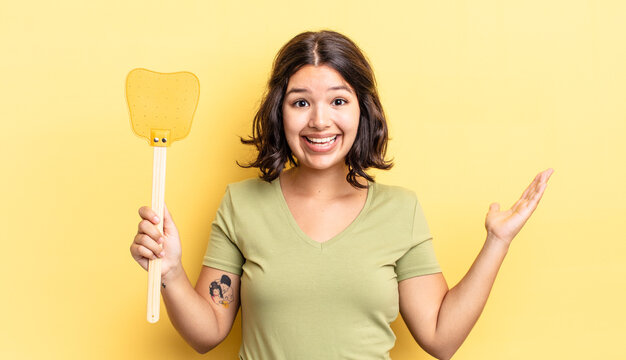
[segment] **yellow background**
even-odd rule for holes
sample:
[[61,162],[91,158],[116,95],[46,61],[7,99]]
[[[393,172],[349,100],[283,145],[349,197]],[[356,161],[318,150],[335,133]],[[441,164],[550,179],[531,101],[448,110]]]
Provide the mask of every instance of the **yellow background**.
[[[123,84],[128,71],[139,66],[162,72],[193,71],[201,81],[200,101],[190,135],[168,150],[166,201],[182,234],[184,267],[195,284],[215,210],[227,183],[254,176],[256,171],[238,168],[234,161],[251,159],[252,150],[239,143],[238,136],[249,134],[251,119],[263,91],[274,55],[285,42],[301,31],[328,28],[345,33],[360,45],[373,63],[390,128],[389,156],[396,160],[393,171],[376,173],[378,181],[409,187],[417,192],[435,238],[435,248],[450,287],[462,279],[485,239],[484,217],[492,201],[509,208],[536,173],[549,167],[556,169],[539,208],[514,241],[483,314],[455,359],[561,359],[624,358],[626,285],[624,220],[626,216],[626,65],[626,3],[622,1],[427,1],[407,2],[348,1],[57,1],[3,1],[0,7],[0,93],[1,149],[0,359],[201,359],[176,333],[162,309],[162,321],[150,326],[145,319],[147,274],[132,260],[128,250],[139,221],[136,209],[151,202],[152,149],[131,131]],[[398,337],[392,359],[430,359],[415,343],[400,318],[392,325]],[[240,317],[226,341],[204,359],[234,359],[240,344]]]

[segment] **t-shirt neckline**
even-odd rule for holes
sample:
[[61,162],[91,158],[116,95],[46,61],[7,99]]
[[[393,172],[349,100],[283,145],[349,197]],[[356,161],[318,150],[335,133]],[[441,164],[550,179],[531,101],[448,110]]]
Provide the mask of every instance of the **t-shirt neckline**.
[[277,200],[284,215],[293,230],[298,237],[299,238],[315,248],[322,250],[332,245],[337,242],[347,234],[357,227],[369,210],[375,190],[375,182],[368,181],[368,190],[365,204],[355,219],[345,228],[340,232],[331,238],[323,242],[319,242],[314,240],[305,233],[300,227],[289,209],[283,194],[279,177],[277,177],[272,183]]

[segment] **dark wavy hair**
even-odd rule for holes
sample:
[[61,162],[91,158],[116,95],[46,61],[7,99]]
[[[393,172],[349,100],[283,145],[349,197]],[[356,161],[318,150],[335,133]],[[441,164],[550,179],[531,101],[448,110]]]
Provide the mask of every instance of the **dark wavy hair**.
[[324,30],[317,32],[305,32],[296,36],[283,46],[275,57],[272,71],[267,88],[252,125],[252,136],[247,139],[241,138],[242,144],[253,145],[258,149],[258,157],[246,165],[237,164],[245,168],[258,167],[261,172],[260,179],[270,182],[279,176],[287,162],[294,166],[298,166],[285,137],[282,110],[284,97],[290,77],[305,65],[327,65],[336,70],[350,85],[356,92],[360,110],[360,118],[356,138],[345,159],[349,172],[345,179],[353,186],[359,188],[367,188],[357,181],[357,175],[373,182],[373,177],[365,172],[367,168],[389,169],[394,165],[385,159],[388,137],[388,131],[384,112],[378,96],[374,74],[368,61],[356,44],[344,35],[333,31]]

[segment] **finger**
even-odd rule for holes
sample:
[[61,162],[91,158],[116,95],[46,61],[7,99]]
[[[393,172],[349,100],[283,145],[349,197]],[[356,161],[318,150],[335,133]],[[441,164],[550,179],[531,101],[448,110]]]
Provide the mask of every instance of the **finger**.
[[154,255],[148,249],[134,243],[131,246],[131,253],[133,257],[137,262],[144,270],[148,270],[148,266],[149,260],[154,259]]
[[512,210],[515,212],[519,212],[519,211],[528,201],[529,200],[520,198],[519,200],[514,203],[511,207],[511,211]]
[[554,172],[554,169],[550,168],[545,171],[546,172],[543,183],[547,183],[550,178]]
[[547,181],[554,171],[551,167],[548,169],[543,171],[536,175],[536,176],[528,187],[524,192],[521,197],[512,207],[513,211],[519,212],[523,209],[533,211],[537,207],[538,201],[541,197],[545,188]]
[[519,211],[520,208],[531,199],[534,190],[536,185],[537,180],[539,176],[540,175],[537,175],[525,190],[519,199],[515,202],[511,208],[514,211]]
[[149,236],[155,240],[159,240],[162,236],[162,235],[157,226],[147,220],[143,220],[139,223],[138,228],[138,233],[141,234],[145,234]]
[[500,204],[496,202],[491,204],[490,205],[488,213],[489,212],[496,212],[500,210]]
[[141,254],[145,257],[154,258],[162,256],[163,249],[160,243],[151,238],[144,234],[138,234],[135,238],[134,243],[139,246],[146,249],[149,253],[144,252]]
[[142,259],[137,259],[138,264],[145,270],[148,271],[148,260],[144,258],[140,258]]
[[148,259],[155,254],[152,253],[146,248],[134,242],[133,242],[130,247],[130,251],[133,258],[143,266],[142,263],[146,263],[147,264]]
[[543,184],[547,181],[548,177],[552,174],[547,170],[552,170],[550,169],[540,172],[534,181],[533,187],[532,188],[527,195],[528,200],[530,200],[534,197],[541,186]]
[[146,270],[147,272],[148,268],[149,259],[139,256],[138,258],[134,257],[135,261],[145,270]]
[[539,173],[533,181],[525,191],[520,199],[511,207],[514,212],[522,213],[528,210],[528,208],[533,206],[532,202],[537,190],[541,183],[540,180],[543,173]]
[[153,251],[152,251],[146,247],[135,243],[134,245],[133,243],[134,250],[132,251],[134,259],[138,260],[138,261],[142,259],[147,260],[153,260],[157,258]]
[[548,179],[549,179],[553,172],[553,169],[550,168],[542,172],[540,181],[529,195],[530,199],[536,199],[538,195],[539,197],[540,198],[544,191],[547,184]]
[[533,196],[533,198],[532,198],[534,202],[538,203],[539,201],[542,197],[546,187],[547,187],[547,183],[542,183],[539,188]]
[[148,220],[154,224],[159,224],[160,220],[155,211],[150,208],[150,207],[146,206],[142,206],[139,210],[139,215],[140,215],[142,219]]
[[539,181],[541,177],[541,173],[538,173],[525,190],[520,198],[521,199],[528,199],[530,198],[529,194],[533,191],[536,185]]
[[551,168],[544,170],[541,174],[540,184],[541,183],[546,183],[553,173],[555,171]]
[[547,185],[546,183],[542,183],[538,188],[532,195],[531,199],[522,205],[523,209],[528,215],[529,216],[535,211]]

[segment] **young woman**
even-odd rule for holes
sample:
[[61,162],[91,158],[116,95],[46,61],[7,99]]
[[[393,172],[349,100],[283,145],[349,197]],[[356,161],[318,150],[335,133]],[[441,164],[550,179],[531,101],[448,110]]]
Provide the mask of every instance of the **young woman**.
[[149,259],[162,258],[162,294],[172,324],[195,350],[204,353],[218,345],[228,335],[241,302],[242,313],[242,342],[239,359],[387,359],[396,339],[390,325],[399,312],[419,345],[436,358],[448,359],[455,353],[478,319],[511,241],[535,210],[553,169],[539,173],[511,209],[501,212],[497,203],[491,204],[486,219],[487,238],[475,262],[458,285],[449,289],[434,255],[431,235],[415,193],[398,187],[379,184],[365,171],[369,168],[390,169],[391,163],[386,160],[387,126],[370,65],[357,46],[345,36],[331,31],[299,33],[278,52],[263,102],[254,119],[252,138],[242,141],[257,147],[259,156],[249,166],[260,168],[261,177],[229,185],[216,215],[201,273],[194,290],[182,266],[179,235],[169,211],[165,210],[163,237],[155,227],[160,220],[149,207],[141,207],[139,229],[130,249],[133,257],[145,270]]

